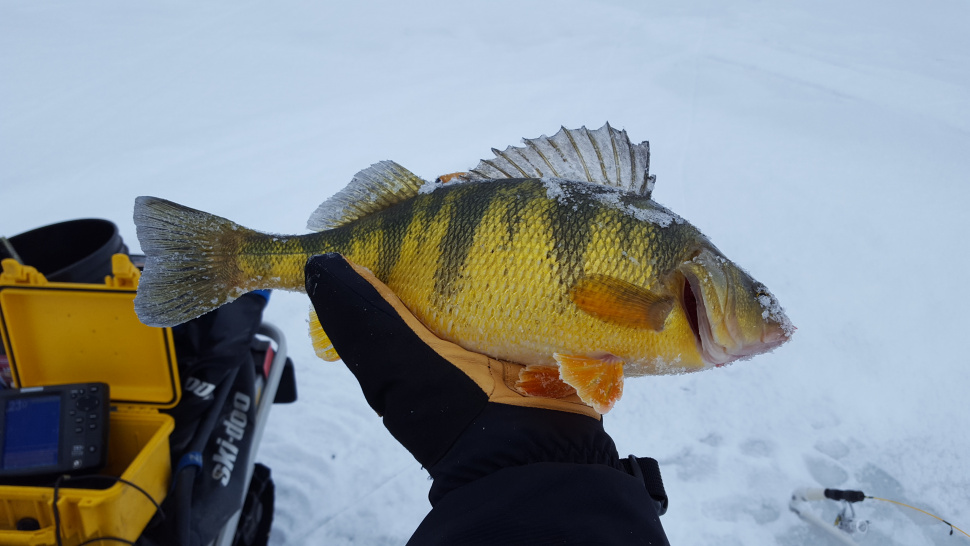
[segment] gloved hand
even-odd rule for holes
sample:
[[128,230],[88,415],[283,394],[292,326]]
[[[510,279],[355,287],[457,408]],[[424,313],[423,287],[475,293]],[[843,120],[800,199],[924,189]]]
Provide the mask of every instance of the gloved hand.
[[306,268],[306,288],[322,326],[337,353],[355,375],[370,406],[383,417],[386,428],[429,471],[434,481],[429,497],[434,508],[411,541],[422,544],[432,539],[447,543],[487,543],[565,539],[572,543],[583,536],[599,541],[618,531],[625,540],[635,535],[667,543],[657,516],[666,507],[666,499],[650,499],[642,475],[646,459],[620,460],[612,439],[605,433],[600,416],[571,392],[557,399],[530,397],[514,389],[521,366],[488,358],[436,337],[408,311],[401,301],[375,275],[334,253],[310,258]]

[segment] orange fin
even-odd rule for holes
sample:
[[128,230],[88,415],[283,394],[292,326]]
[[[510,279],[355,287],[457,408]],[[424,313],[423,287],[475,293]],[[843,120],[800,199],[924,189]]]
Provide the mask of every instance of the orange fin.
[[322,326],[314,309],[311,308],[309,320],[309,331],[311,339],[316,355],[321,359],[332,362],[341,359],[324,331]]
[[665,321],[674,304],[673,297],[656,293],[616,278],[598,274],[584,277],[576,282],[570,290],[570,297],[577,306],[587,313],[602,320],[623,326],[659,331],[663,329]]
[[610,411],[617,400],[621,398],[623,387],[623,361],[612,355],[607,355],[598,357],[590,356],[553,354],[560,366],[559,370],[562,381],[575,388],[581,400],[591,406],[600,414],[604,414]]
[[520,370],[516,388],[527,395],[548,398],[558,399],[576,393],[575,389],[561,380],[559,369],[552,366],[530,365]]
[[435,181],[435,183],[447,183],[452,181],[456,179],[465,177],[469,173],[465,172],[455,172],[439,176]]

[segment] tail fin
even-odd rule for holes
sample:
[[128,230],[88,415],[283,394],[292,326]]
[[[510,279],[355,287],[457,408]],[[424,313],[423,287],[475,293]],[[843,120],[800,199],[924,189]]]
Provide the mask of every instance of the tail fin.
[[233,300],[245,292],[233,275],[238,269],[235,265],[240,241],[248,235],[257,233],[226,219],[158,198],[142,196],[135,199],[134,220],[142,250],[146,255],[145,269],[140,280],[134,304],[139,319],[146,325],[164,327],[173,326],[199,316]]

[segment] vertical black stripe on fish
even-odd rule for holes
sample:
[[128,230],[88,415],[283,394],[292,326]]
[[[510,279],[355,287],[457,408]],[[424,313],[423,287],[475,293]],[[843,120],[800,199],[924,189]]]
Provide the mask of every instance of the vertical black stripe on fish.
[[522,223],[522,217],[525,210],[532,202],[536,191],[533,185],[527,185],[522,181],[514,180],[507,183],[500,193],[502,197],[507,200],[505,209],[504,220],[507,236],[506,244],[510,245],[518,233]]
[[[681,239],[685,243],[690,239],[682,239],[679,233],[683,232],[681,224],[675,223],[667,226],[663,226],[651,220],[637,220],[624,213],[619,216],[622,225],[626,227],[622,234],[627,236],[634,235],[629,244],[624,238],[622,250],[639,247],[652,249],[647,253],[649,263],[640,265],[644,267],[652,267],[655,276],[664,274],[679,264],[680,256],[670,252],[679,247]],[[665,210],[647,197],[625,193],[621,195],[620,204],[628,210],[631,209],[662,212]]]
[[420,226],[412,226],[418,217],[423,222],[429,222],[437,215],[443,203],[443,192],[437,191],[430,194],[425,194],[399,203],[375,215],[370,221],[375,222],[371,229],[383,230],[383,234],[378,247],[378,263],[372,265],[374,274],[380,279],[386,282],[399,261],[408,235],[413,228],[417,236],[416,243],[420,246],[426,244],[426,231]]
[[583,274],[586,252],[591,237],[590,222],[595,218],[597,207],[591,206],[590,197],[583,192],[597,186],[560,183],[564,194],[557,198],[549,210],[549,218],[552,240],[552,249],[550,258],[558,264],[558,277],[561,284],[568,288]]
[[[442,208],[446,205],[447,198],[456,187],[443,187],[423,196],[420,196],[412,200],[414,210],[412,214],[412,222],[414,217],[422,218],[425,223],[433,222],[437,220]],[[416,235],[416,242],[419,246],[423,246],[429,243],[439,243],[441,242],[428,241],[428,231],[419,226]],[[407,228],[411,227],[409,221]]]
[[[634,249],[640,247],[644,244],[636,225],[628,216],[619,214],[613,214],[607,219],[618,222],[616,245],[622,256],[632,258],[635,254]],[[637,260],[634,264],[638,267],[645,266]]]
[[299,255],[304,259],[331,251],[330,246],[332,238],[328,232],[315,232],[302,235],[288,237],[283,246],[277,253],[282,254],[292,254]]
[[383,233],[378,250],[378,262],[374,267],[374,275],[386,282],[397,263],[401,254],[408,228],[413,220],[414,210],[414,200],[412,199],[397,204],[376,219],[378,223],[377,226]]
[[445,303],[457,294],[458,284],[477,231],[494,199],[499,195],[498,189],[502,184],[490,182],[470,184],[453,188],[453,198],[449,200],[451,205],[445,234],[439,244],[439,254],[435,277],[434,293]]

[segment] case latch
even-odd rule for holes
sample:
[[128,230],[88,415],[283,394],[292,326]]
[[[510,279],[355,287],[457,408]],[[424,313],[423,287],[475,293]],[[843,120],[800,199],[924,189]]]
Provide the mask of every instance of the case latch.
[[108,286],[119,288],[136,288],[141,274],[137,267],[133,265],[131,261],[127,255],[119,253],[112,256],[112,276],[106,276],[105,281]]
[[2,273],[0,273],[0,282],[9,284],[32,285],[46,285],[48,281],[45,276],[34,267],[22,265],[12,258],[2,259]]

